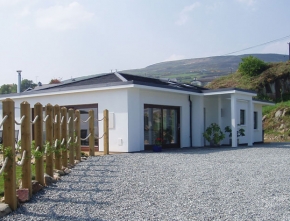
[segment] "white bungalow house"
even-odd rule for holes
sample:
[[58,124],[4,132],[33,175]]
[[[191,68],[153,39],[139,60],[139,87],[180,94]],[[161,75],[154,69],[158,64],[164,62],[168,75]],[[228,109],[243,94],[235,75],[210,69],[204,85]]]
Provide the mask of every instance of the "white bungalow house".
[[[95,117],[102,118],[104,108],[108,109],[110,114],[110,122],[109,137],[110,151],[121,152],[136,152],[151,148],[157,138],[161,138],[163,142],[163,148],[175,147],[179,148],[188,147],[201,147],[208,145],[202,135],[206,127],[213,123],[217,123],[222,129],[229,125],[234,135],[238,129],[238,125],[245,130],[245,136],[240,138],[240,143],[250,146],[257,142],[263,142],[262,113],[262,105],[271,105],[271,103],[255,100],[256,92],[233,88],[210,90],[201,87],[164,80],[131,75],[123,73],[111,73],[73,79],[48,87],[39,87],[30,91],[16,94],[0,95],[1,101],[8,97],[15,101],[15,106],[19,107],[21,102],[28,101],[32,107],[38,102],[44,105],[48,104],[64,106],[69,108],[80,109],[82,118],[86,120],[88,109],[95,109]],[[101,120],[95,129],[99,135],[103,134],[103,124]],[[237,136],[232,137],[232,146],[237,147]],[[230,144],[228,135],[221,144]],[[101,139],[98,144],[101,152],[103,147],[103,140]],[[82,125],[83,138],[87,130],[86,126]]]

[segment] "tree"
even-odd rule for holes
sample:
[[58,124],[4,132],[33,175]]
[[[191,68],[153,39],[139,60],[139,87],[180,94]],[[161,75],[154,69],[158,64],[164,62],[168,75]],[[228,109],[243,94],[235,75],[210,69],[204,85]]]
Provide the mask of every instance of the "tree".
[[[5,84],[0,87],[0,94],[4,94],[15,93],[17,92],[17,84]],[[29,88],[33,88],[37,85],[31,80],[25,79],[21,81],[21,89],[20,87],[21,92],[22,92]]]
[[263,61],[257,58],[252,56],[250,56],[242,58],[242,62],[239,65],[239,69],[238,67],[239,72],[243,75],[251,76],[255,76],[261,74],[266,68],[267,70],[268,65]]
[[51,84],[58,84],[62,82],[58,79],[50,79],[52,80],[48,83]]
[[25,91],[26,89],[31,88],[33,89],[36,85],[32,80],[24,79],[21,81],[21,92]]
[[5,84],[1,86],[0,89],[0,94],[4,94],[15,93],[17,92],[17,85],[15,84]]

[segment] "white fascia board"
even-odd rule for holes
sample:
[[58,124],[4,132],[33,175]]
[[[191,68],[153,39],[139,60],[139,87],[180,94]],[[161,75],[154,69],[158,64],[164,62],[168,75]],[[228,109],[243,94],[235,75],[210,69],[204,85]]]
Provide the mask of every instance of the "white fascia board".
[[261,104],[263,106],[274,106],[275,104],[276,103],[265,102],[261,101],[253,100],[253,104]]
[[135,88],[147,89],[152,90],[159,91],[176,93],[183,94],[189,94],[194,95],[201,96],[204,94],[192,92],[179,90],[170,89],[164,88],[160,88],[151,86],[147,86],[134,84],[128,84],[126,85],[110,86],[95,88],[81,89],[77,90],[59,91],[45,93],[33,94],[28,94],[17,96],[18,95],[11,97],[7,96],[7,97],[0,98],[0,101],[7,99],[5,98],[17,99],[21,99],[35,97],[51,96],[61,94],[69,94],[78,93],[93,92],[97,91],[114,90],[118,89]]
[[219,92],[215,91],[216,92],[203,93],[204,96],[214,95],[218,95],[231,94],[235,94],[233,93],[247,95],[255,96],[258,94],[254,93],[241,91],[234,90],[230,90],[228,91],[217,91]]
[[118,86],[113,86],[94,88],[82,89],[78,90],[60,91],[44,93],[34,94],[28,94],[20,96],[6,97],[0,98],[0,102],[1,100],[5,100],[7,98],[16,99],[20,99],[34,97],[52,96],[54,95],[63,94],[81,93],[88,92],[100,91],[109,90],[114,90],[118,89],[131,88],[134,86],[132,85],[120,85]]
[[203,94],[201,93],[192,92],[188,91],[177,90],[165,88],[162,88],[150,86],[140,85],[134,84],[133,88],[143,89],[152,90],[166,92],[177,93],[181,94],[194,95],[199,96],[203,96]]

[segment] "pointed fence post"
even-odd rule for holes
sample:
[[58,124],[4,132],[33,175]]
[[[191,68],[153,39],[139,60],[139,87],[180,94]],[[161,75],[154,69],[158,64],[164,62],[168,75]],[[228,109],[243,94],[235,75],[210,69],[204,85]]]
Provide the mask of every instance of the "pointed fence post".
[[61,140],[60,127],[60,107],[59,105],[55,105],[54,108],[54,116],[57,116],[53,119],[57,119],[56,120],[54,123],[54,140],[57,140],[56,150],[55,155],[55,169],[60,170],[62,169],[61,160],[60,144]]
[[89,134],[90,132],[89,141],[89,155],[91,156],[95,156],[95,138],[94,134],[95,136],[94,129],[94,120],[95,122],[94,115],[94,110],[89,110],[89,118],[90,116],[89,123]]
[[103,126],[104,134],[104,155],[108,155],[109,153],[109,114],[107,109],[106,108],[103,112],[104,118]]
[[62,164],[65,168],[66,167],[68,166],[67,161],[68,156],[67,151],[67,109],[66,107],[62,107],[61,110],[61,118],[63,118],[63,120],[61,126],[61,143],[64,139],[64,142],[62,146],[64,149],[62,148]]
[[9,206],[12,210],[16,210],[17,209],[16,186],[16,181],[15,148],[15,105],[13,100],[9,99],[5,99],[2,103],[3,103],[3,119],[6,115],[7,117],[3,125],[3,140],[4,158],[8,156],[8,161],[5,167],[4,172],[4,189],[5,203],[9,205]]
[[[46,117],[47,115],[48,117],[45,122],[46,128],[46,141],[50,148],[54,148],[53,135],[53,107],[51,104],[47,104],[45,108]],[[53,177],[53,159],[54,155],[51,149],[49,153],[48,151],[46,154],[46,172],[49,176]]]
[[68,115],[70,120],[69,123],[68,128],[69,126],[69,135],[68,135],[70,140],[69,147],[69,163],[72,165],[74,165],[74,110],[70,108],[68,111]]
[[27,188],[29,191],[29,197],[32,197],[31,170],[31,128],[30,119],[31,121],[30,112],[30,105],[28,102],[24,101],[25,102],[22,102],[20,106],[21,110],[21,119],[23,115],[24,116],[23,123],[22,121],[21,128],[21,152],[26,151],[24,162],[22,166],[22,186],[23,188]]
[[[38,116],[38,118],[35,123],[34,126],[34,134],[35,144],[35,148],[38,148],[39,146],[39,150],[42,154],[44,152],[43,147],[43,108],[42,104],[38,103],[37,102],[34,106],[34,116]],[[44,186],[45,185],[44,180],[43,156],[37,156],[39,157],[35,157],[35,178],[40,184]]]
[[75,122],[75,132],[77,141],[75,145],[76,147],[76,160],[81,161],[81,141],[80,137],[81,139],[80,128],[80,112],[81,111],[77,110],[75,112],[76,121]]

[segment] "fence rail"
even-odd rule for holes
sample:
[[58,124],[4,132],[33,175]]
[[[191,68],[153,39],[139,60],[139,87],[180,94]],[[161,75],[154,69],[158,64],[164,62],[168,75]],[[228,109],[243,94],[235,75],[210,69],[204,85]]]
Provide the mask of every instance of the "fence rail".
[[[67,108],[49,104],[45,105],[45,116],[43,120],[43,105],[37,102],[34,106],[34,121],[30,120],[31,112],[30,104],[25,101],[20,104],[20,112],[21,118],[19,123],[15,119],[15,104],[13,100],[8,98],[2,101],[3,111],[3,117],[0,121],[0,128],[3,127],[3,131],[2,135],[3,141],[3,157],[4,161],[1,169],[0,174],[4,173],[4,188],[5,202],[13,211],[17,208],[16,185],[16,165],[22,167],[22,187],[29,189],[29,196],[32,197],[31,172],[31,159],[34,158],[35,162],[35,178],[40,184],[45,185],[44,178],[44,157],[45,155],[46,165],[45,172],[49,175],[53,177],[53,173],[54,169],[61,169],[68,166],[68,158],[70,165],[74,165],[75,160],[81,160],[81,140],[85,140],[80,137],[81,133],[80,122],[80,111],[71,109],[67,110]],[[89,156],[95,156],[95,139],[94,124],[95,120],[94,115],[94,110],[89,110],[89,118],[84,122],[88,122],[89,134],[85,139],[89,139]],[[20,161],[15,162],[16,155],[15,144],[15,124],[20,125],[21,129],[21,149],[22,157]],[[104,138],[104,154],[109,154],[108,129],[108,110],[104,110],[104,134],[99,139]],[[43,140],[43,124],[45,124],[45,131],[46,141]],[[32,142],[32,131],[34,139]]]

